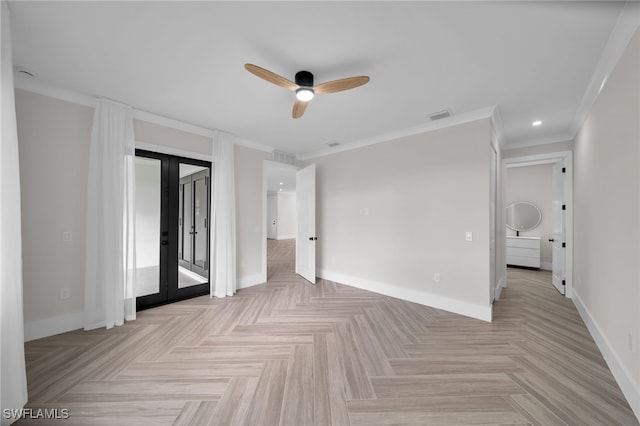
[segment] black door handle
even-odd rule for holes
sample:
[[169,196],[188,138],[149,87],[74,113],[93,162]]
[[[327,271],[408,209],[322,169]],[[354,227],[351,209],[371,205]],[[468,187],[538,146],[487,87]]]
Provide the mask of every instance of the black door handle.
[[554,242],[556,240],[552,239],[547,240],[550,242]]
[[168,241],[167,240],[163,240],[162,242],[161,240],[161,245],[168,245]]
[[317,237],[309,237],[310,242],[311,241],[313,241],[317,240]]

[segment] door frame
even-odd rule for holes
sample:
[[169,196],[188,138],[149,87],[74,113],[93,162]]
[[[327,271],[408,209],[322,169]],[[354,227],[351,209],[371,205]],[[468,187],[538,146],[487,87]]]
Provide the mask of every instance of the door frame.
[[[508,158],[503,158],[502,163],[502,173],[501,177],[502,193],[501,206],[503,213],[506,209],[507,168],[532,166],[537,165],[562,163],[566,170],[564,185],[564,201],[566,206],[565,227],[565,238],[566,242],[565,261],[565,297],[569,298],[573,298],[573,244],[574,240],[573,231],[573,151],[562,151],[549,153]],[[502,252],[506,254],[506,236],[501,242],[502,248]],[[506,229],[506,216],[502,215],[503,220],[501,225]],[[506,261],[502,266],[504,275],[506,278]],[[507,287],[507,280],[504,280],[503,287]]]
[[261,270],[259,282],[267,282],[267,207],[267,184],[269,173],[269,171],[279,168],[282,169],[287,169],[295,171],[300,170],[300,167],[293,165],[277,162],[272,160],[263,160],[262,192],[262,244],[261,250],[262,254]]
[[498,151],[492,143],[490,146],[490,210],[489,214],[490,218],[490,230],[489,234],[490,240],[490,301],[492,305],[498,298],[498,258],[497,253],[498,241],[498,222],[497,218],[498,208],[497,198],[498,194]]

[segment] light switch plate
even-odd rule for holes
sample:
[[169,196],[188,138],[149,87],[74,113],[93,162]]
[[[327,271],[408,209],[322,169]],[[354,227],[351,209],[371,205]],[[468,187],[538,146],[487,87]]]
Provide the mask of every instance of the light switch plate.
[[70,288],[60,288],[59,293],[60,299],[62,300],[69,299],[70,297]]
[[473,241],[473,236],[472,232],[468,231],[466,231],[465,236],[466,241]]

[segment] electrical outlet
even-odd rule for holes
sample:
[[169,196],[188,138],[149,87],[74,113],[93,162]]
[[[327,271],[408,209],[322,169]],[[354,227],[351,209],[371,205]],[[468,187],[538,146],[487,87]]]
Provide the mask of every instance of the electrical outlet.
[[64,231],[62,234],[63,243],[64,242],[71,242],[72,240],[72,232],[70,231]]
[[60,288],[59,293],[60,300],[70,299],[70,288]]
[[441,277],[440,273],[437,272],[433,274],[433,278],[434,282],[440,282]]

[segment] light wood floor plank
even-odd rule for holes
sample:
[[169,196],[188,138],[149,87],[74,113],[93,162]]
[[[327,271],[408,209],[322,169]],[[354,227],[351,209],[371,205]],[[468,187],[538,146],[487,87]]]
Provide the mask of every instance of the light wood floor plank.
[[[571,301],[559,295],[550,282],[549,272],[508,268],[508,286],[493,307],[493,323],[484,322],[324,280],[312,286],[293,272],[294,240],[268,241],[268,283],[240,290],[235,297],[220,299],[201,297],[137,313],[138,319],[110,330],[76,331],[25,343],[30,408],[69,409],[71,419],[46,422],[63,425],[299,425],[502,424],[565,425],[638,425],[637,421]],[[35,420],[23,419],[17,424],[45,424]]]
[[312,425],[314,422],[314,379],[313,356],[313,345],[296,345],[293,350],[290,357],[289,362],[280,417],[280,425]]
[[257,378],[232,378],[223,396],[217,404],[216,409],[208,423],[210,425],[237,425],[244,424],[251,402],[255,396],[255,392],[258,382]]
[[470,396],[463,397],[429,397],[399,398],[376,400],[349,401],[349,412],[352,425],[383,425],[412,424],[417,425],[436,424],[440,425],[483,424],[527,424],[527,419],[500,397]]

